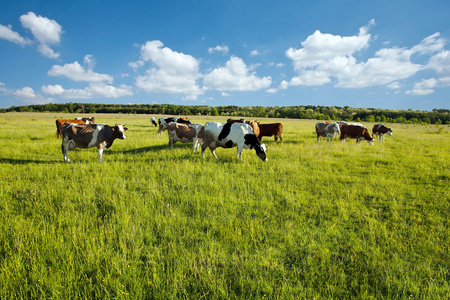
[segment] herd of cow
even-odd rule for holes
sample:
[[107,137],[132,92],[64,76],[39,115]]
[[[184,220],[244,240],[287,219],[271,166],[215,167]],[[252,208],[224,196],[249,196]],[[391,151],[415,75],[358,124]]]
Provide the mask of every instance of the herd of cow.
[[[317,141],[319,141],[320,137],[326,137],[331,144],[333,136],[340,134],[340,140],[344,141],[348,138],[355,138],[358,145],[362,140],[366,140],[371,145],[373,145],[373,138],[366,127],[359,123],[351,123],[342,121],[333,123],[328,121],[326,122],[319,122],[315,125],[317,136]],[[393,133],[392,128],[387,127],[382,124],[375,124],[372,129],[372,135],[377,137],[377,141],[382,141],[384,144],[384,135],[387,134],[391,136]]]
[[[254,149],[258,157],[263,161],[267,161],[267,146],[261,142],[263,136],[274,136],[274,143],[279,139],[283,142],[283,127],[282,123],[261,124],[260,122],[228,119],[226,123],[208,122],[204,124],[194,124],[185,117],[161,118],[157,120],[152,116],[151,121],[152,125],[159,126],[157,133],[161,136],[164,131],[168,131],[170,149],[173,150],[173,144],[177,142],[185,143],[192,142],[194,153],[202,144],[201,156],[204,157],[205,150],[209,147],[213,156],[217,159],[215,149],[219,147],[224,148],[230,148],[237,147],[237,157],[242,159],[243,149]],[[62,137],[62,151],[65,162],[69,162],[68,151],[77,148],[86,148],[97,147],[100,162],[102,162],[103,150],[110,148],[115,139],[126,139],[125,133],[128,129],[126,125],[117,124],[113,127],[103,124],[96,124],[94,116],[89,118],[61,119],[56,119],[57,137]],[[340,138],[343,142],[348,138],[355,138],[359,144],[361,140],[366,140],[373,146],[373,139],[366,127],[358,123],[336,122],[319,122],[315,125],[318,142],[321,137],[326,137],[330,144],[335,135],[340,134]],[[392,129],[376,123],[373,128],[373,136],[377,135],[377,140],[384,141],[384,134],[392,135]]]

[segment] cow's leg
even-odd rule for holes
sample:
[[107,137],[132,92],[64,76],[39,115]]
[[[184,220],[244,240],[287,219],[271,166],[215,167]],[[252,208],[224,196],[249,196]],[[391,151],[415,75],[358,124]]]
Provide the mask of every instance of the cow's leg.
[[[317,136],[317,142],[321,141],[320,140],[320,136],[318,134]],[[275,135],[275,137],[276,137],[276,136]]]
[[282,133],[279,134],[280,142],[281,144],[283,141],[283,137]]
[[193,152],[195,152],[198,145],[198,138],[194,137],[193,140]]
[[241,160],[242,160],[243,144],[242,146],[238,145],[237,150],[237,158]]
[[169,134],[169,144],[170,150],[173,150],[173,139]]
[[68,156],[68,150],[69,152],[68,148],[69,148],[67,143],[63,143],[65,142],[63,141],[62,145],[61,145],[63,157],[64,157],[64,161],[66,162],[70,162],[70,160]]
[[204,153],[206,149],[208,146],[207,142],[205,141],[202,146],[202,150],[201,155],[202,159],[204,157]]
[[103,150],[100,146],[98,149],[99,161],[101,164],[103,161],[102,157],[103,151]]
[[217,149],[213,147],[209,147],[212,153],[212,155],[216,158],[214,159],[218,159],[217,154],[216,156],[215,149]]
[[[62,142],[62,147],[61,145],[62,151],[62,152],[64,159],[65,162],[70,162],[70,160],[68,156],[68,154],[70,146],[70,141],[67,137],[63,137]],[[72,148],[76,148],[76,146]]]

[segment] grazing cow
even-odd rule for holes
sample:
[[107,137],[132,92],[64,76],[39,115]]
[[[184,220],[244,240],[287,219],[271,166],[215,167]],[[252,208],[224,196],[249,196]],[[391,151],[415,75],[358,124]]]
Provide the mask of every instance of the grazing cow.
[[228,148],[237,147],[237,158],[242,159],[242,155],[243,149],[255,149],[257,155],[261,160],[266,161],[268,160],[266,154],[266,146],[258,141],[257,137],[253,132],[252,128],[248,124],[242,123],[226,123],[206,122],[204,129],[204,142],[202,146],[202,157],[203,159],[205,150],[209,147],[214,157],[217,159],[215,152],[216,147]]
[[83,120],[73,119],[57,119],[55,123],[57,128],[56,135],[58,139],[62,136],[62,129],[63,124],[67,123],[82,124],[86,124]]
[[152,125],[156,127],[157,125],[156,119],[153,117],[152,116],[150,121]]
[[195,152],[197,148],[199,148],[201,143],[203,143],[204,135],[204,126],[200,124],[187,124],[171,122],[166,128],[168,132],[169,138],[169,145],[171,150],[173,150],[173,145],[177,142],[186,143],[193,142],[193,151]]
[[370,145],[373,145],[373,138],[371,137],[369,132],[366,127],[357,125],[350,125],[346,124],[348,125],[342,125],[340,129],[341,133],[340,136],[340,140],[345,142],[346,138],[354,138],[356,139],[356,143],[358,144],[363,140],[367,140]]
[[177,123],[192,124],[192,122],[185,117],[179,118],[181,117],[173,117],[169,118],[162,118],[158,119],[159,127],[158,131],[158,135],[161,136],[163,132],[169,124],[173,122]]
[[128,130],[124,125],[119,125],[117,124],[113,127],[103,124],[78,124],[70,123],[63,126],[62,129],[63,138],[61,147],[65,162],[70,162],[68,155],[68,151],[74,150],[76,148],[86,148],[97,147],[100,162],[103,162],[102,155],[104,149],[110,148],[116,138],[122,139],[126,139],[124,132]]
[[377,140],[378,142],[382,141],[384,144],[384,135],[387,134],[391,136],[393,135],[393,133],[392,128],[388,128],[382,124],[375,124],[372,130],[373,136],[375,136],[376,134]]
[[258,140],[261,142],[263,136],[274,136],[274,142],[276,142],[279,136],[281,144],[283,141],[283,134],[282,136],[283,129],[283,125],[280,123],[272,123],[270,124],[259,124],[259,130],[260,132],[258,136]]
[[245,123],[251,126],[255,135],[258,137],[260,132],[259,127],[259,122],[255,121],[245,121],[244,119],[236,120],[230,118],[230,119],[227,120],[227,123]]
[[336,122],[334,123],[318,122],[315,126],[317,137],[317,141],[319,142],[320,137],[326,137],[327,139],[327,143],[329,140],[331,144],[332,142],[332,138],[333,138],[335,134],[339,134],[340,132],[340,127],[338,123]]
[[77,120],[81,120],[85,122],[85,124],[95,124],[95,117],[86,117],[82,118],[74,118]]

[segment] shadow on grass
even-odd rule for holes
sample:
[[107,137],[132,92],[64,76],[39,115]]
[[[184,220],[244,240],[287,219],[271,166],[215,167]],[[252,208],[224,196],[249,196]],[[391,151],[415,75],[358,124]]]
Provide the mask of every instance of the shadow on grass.
[[59,160],[47,161],[40,160],[22,159],[14,159],[0,158],[0,164],[11,164],[15,165],[34,164],[54,164],[64,162],[63,160]]

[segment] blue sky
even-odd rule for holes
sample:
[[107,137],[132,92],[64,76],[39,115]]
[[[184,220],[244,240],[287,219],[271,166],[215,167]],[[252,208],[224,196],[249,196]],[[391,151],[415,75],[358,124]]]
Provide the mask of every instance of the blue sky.
[[404,0],[292,1],[199,0],[195,1],[116,1],[82,0],[62,1],[39,1],[2,0],[0,4],[0,108],[31,104],[78,102],[124,104],[132,103],[147,104],[270,106],[314,105],[398,109],[429,110],[436,108],[450,109],[450,20],[450,4],[449,0],[409,1]]

